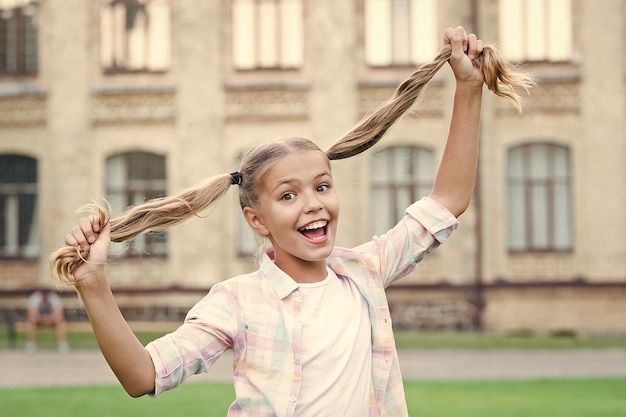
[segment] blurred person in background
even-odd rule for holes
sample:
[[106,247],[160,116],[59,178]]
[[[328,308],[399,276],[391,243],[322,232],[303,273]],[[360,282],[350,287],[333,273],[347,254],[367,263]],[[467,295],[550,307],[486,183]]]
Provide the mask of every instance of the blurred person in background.
[[59,352],[64,353],[69,352],[69,346],[67,340],[67,330],[62,301],[59,295],[55,292],[48,289],[34,291],[29,298],[28,303],[28,311],[26,333],[27,341],[25,350],[29,353],[35,353],[37,349],[36,338],[37,329],[41,327],[55,327],[56,331]]

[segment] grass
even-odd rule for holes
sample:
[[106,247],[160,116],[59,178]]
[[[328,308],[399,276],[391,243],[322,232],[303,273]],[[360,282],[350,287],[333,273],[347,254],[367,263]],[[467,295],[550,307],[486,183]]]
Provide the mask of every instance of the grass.
[[[493,335],[478,333],[434,333],[412,332],[396,332],[396,343],[398,348],[405,349],[569,349],[586,348],[595,349],[618,348],[626,349],[626,335],[618,336],[604,336],[584,337],[572,335],[564,336],[500,335]],[[86,332],[68,334],[69,344],[74,349],[98,349],[93,333]],[[38,348],[56,348],[56,338],[52,329],[42,329],[38,334]],[[160,332],[142,332],[136,334],[144,344],[164,334]],[[7,330],[0,326],[0,349],[6,349],[11,347],[7,337]],[[18,333],[14,347],[22,348],[26,342],[24,333]]]
[[396,344],[399,349],[582,349],[600,349],[617,348],[626,349],[626,335],[589,336],[585,337],[572,335],[562,336],[505,335],[495,335],[480,333],[433,333],[411,332],[395,332]]
[[[609,417],[626,416],[626,379],[542,380],[516,381],[404,382],[410,415],[429,417],[529,417]],[[225,416],[229,405],[234,400],[234,390],[229,383],[188,383],[155,399],[144,397],[131,400],[119,386],[53,388],[0,389],[0,401],[3,417],[65,417],[102,416],[133,417],[146,414],[151,417],[190,416]]]

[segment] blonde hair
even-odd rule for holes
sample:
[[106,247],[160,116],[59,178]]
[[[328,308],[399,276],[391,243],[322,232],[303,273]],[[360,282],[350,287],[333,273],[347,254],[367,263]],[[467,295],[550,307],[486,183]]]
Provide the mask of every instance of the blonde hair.
[[[303,151],[323,151],[309,139],[293,137],[279,141],[257,146],[249,150],[242,159],[238,181],[234,181],[230,173],[217,175],[173,196],[156,199],[131,207],[115,218],[110,218],[110,208],[95,204],[84,205],[80,211],[87,211],[99,217],[101,225],[111,224],[111,241],[118,242],[131,240],[141,233],[166,229],[182,222],[204,210],[222,197],[234,182],[239,185],[239,196],[241,207],[256,205],[258,184],[272,165],[289,153]],[[330,160],[347,158],[358,154],[374,146],[394,123],[412,106],[424,87],[447,61],[451,54],[451,45],[446,45],[432,62],[422,65],[398,86],[393,96],[337,140],[324,152]],[[497,95],[510,100],[521,112],[521,99],[520,90],[527,92],[534,83],[532,77],[502,59],[496,47],[492,45],[485,45],[482,54],[472,62],[481,69],[487,88]],[[73,284],[73,272],[84,260],[75,247],[65,246],[54,252],[49,260],[53,277],[60,282]]]

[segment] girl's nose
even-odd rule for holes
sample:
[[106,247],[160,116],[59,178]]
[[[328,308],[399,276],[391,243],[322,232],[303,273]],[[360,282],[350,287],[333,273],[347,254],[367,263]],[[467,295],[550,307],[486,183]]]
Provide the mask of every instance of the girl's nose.
[[321,210],[323,207],[323,205],[319,199],[314,195],[312,195],[308,197],[307,198],[305,206],[305,210],[308,214],[308,212],[313,212]]

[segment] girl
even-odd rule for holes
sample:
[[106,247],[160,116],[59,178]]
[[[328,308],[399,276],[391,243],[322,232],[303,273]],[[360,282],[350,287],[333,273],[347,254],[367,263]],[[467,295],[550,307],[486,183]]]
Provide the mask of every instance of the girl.
[[[457,226],[457,218],[469,205],[476,173],[482,88],[484,83],[497,94],[519,103],[515,88],[531,86],[531,79],[506,67],[494,49],[459,27],[445,30],[443,50],[434,62],[423,66],[398,88],[393,99],[364,120],[324,152],[307,139],[293,138],[255,148],[246,155],[238,172],[217,176],[174,197],[151,201],[129,209],[119,217],[110,220],[106,211],[94,205],[95,214],[82,219],[65,238],[66,247],[54,253],[51,260],[54,276],[75,286],[84,303],[100,347],[117,378],[131,396],[157,395],[178,385],[193,374],[207,371],[225,349],[233,349],[235,398],[229,409],[228,416],[404,416],[408,415],[384,288],[410,272],[425,255],[438,247]],[[110,240],[121,241],[131,239],[141,232],[171,227],[205,208],[222,196],[232,185],[238,185],[243,214],[250,227],[270,241],[272,247],[262,257],[259,270],[215,284],[207,296],[190,310],[182,327],[143,347],[123,319],[107,282],[105,267]],[[388,233],[354,249],[334,248],[339,208],[329,161],[355,155],[374,145],[397,118],[409,108],[424,85],[448,60],[456,77],[456,91],[449,135],[431,195],[408,207],[404,219]]]

